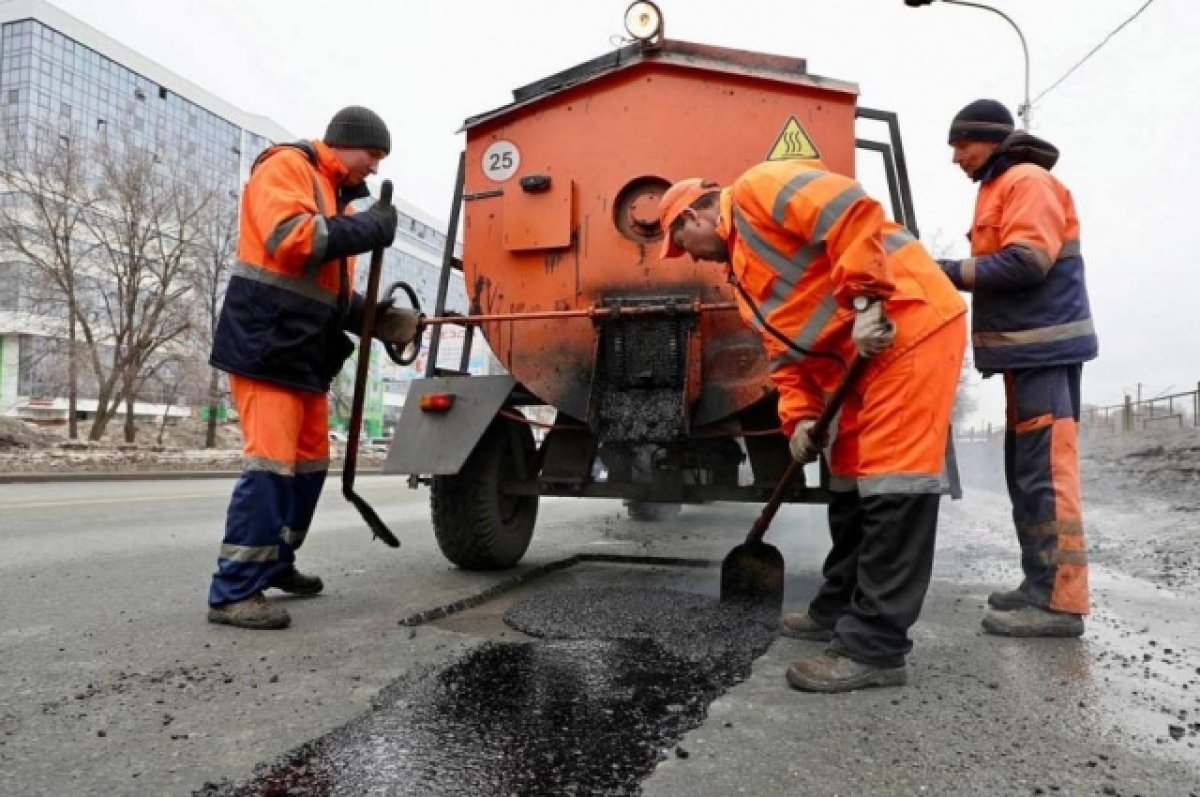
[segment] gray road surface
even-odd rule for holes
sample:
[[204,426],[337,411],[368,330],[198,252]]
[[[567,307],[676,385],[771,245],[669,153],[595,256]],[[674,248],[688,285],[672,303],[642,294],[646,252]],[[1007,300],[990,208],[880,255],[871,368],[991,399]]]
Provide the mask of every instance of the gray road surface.
[[[206,624],[204,599],[231,482],[193,481],[0,486],[0,792],[18,794],[187,794],[209,783],[246,778],[255,767],[364,713],[377,693],[395,679],[446,665],[489,640],[512,634],[497,623],[453,622],[404,627],[397,620],[476,594],[511,575],[455,571],[435,550],[424,491],[410,491],[395,477],[363,477],[359,488],[404,541],[398,553],[373,540],[331,483],[300,559],[304,568],[324,576],[328,590],[320,598],[288,601],[294,626],[286,632],[248,632]],[[945,510],[935,583],[915,637],[909,688],[817,697],[788,690],[782,673],[790,659],[820,650],[814,645],[779,638],[755,664],[752,675],[711,704],[707,721],[687,734],[642,785],[648,795],[747,794],[1195,794],[1200,790],[1200,634],[1196,618],[1200,595],[1158,587],[1152,578],[1098,565],[1093,571],[1098,610],[1083,641],[1011,641],[982,636],[977,626],[987,589],[1015,581],[1016,559],[1000,497],[979,492]],[[547,500],[523,570],[589,552],[720,558],[746,532],[756,508],[723,505],[689,509],[669,524],[640,524],[625,520],[614,502]],[[772,530],[792,573],[789,607],[803,607],[826,547],[819,509],[787,508]],[[1094,546],[1136,544],[1096,516]],[[702,570],[690,580],[706,589]]]

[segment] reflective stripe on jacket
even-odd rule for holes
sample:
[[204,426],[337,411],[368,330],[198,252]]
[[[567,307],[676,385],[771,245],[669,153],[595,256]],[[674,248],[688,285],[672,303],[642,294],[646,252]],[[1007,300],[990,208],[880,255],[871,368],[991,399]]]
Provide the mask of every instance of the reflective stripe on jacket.
[[[853,356],[851,299],[861,295],[885,299],[885,309],[898,328],[894,346],[877,360],[876,368],[884,368],[891,360],[965,312],[964,302],[927,252],[905,229],[885,219],[881,207],[852,179],[829,171],[817,160],[766,162],[751,168],[722,193],[720,233],[728,242],[732,272],[747,296],[739,295],[739,307],[745,320],[760,331],[770,360],[771,376],[780,391],[779,414],[788,435],[799,420],[816,417]],[[792,343],[786,345],[766,329],[758,314]]]
[[971,235],[971,258],[962,261],[951,276],[962,289],[973,291],[972,338],[977,369],[987,372],[1030,367],[1073,364],[1096,358],[1099,345],[1089,307],[1080,242],[1080,227],[1070,192],[1044,167],[1028,162],[1018,163],[984,180],[979,191]]
[[325,392],[355,345],[343,332],[347,308],[339,309],[340,270],[345,262],[347,285],[353,285],[354,257],[326,261],[327,217],[350,211],[340,206],[337,189],[347,170],[321,141],[273,147],[258,157],[241,201],[237,263],[233,269],[215,334],[210,363],[221,370],[308,391]]

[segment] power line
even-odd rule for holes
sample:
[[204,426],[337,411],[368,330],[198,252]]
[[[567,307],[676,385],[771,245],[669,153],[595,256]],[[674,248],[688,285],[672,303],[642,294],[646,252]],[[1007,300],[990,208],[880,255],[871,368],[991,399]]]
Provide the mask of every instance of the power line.
[[1147,0],[1141,7],[1112,31],[1099,43],[1057,80],[1033,99],[1030,104],[1035,104],[1043,97],[1063,82],[1105,45],[1118,33],[1125,27],[1144,12],[1155,0]]

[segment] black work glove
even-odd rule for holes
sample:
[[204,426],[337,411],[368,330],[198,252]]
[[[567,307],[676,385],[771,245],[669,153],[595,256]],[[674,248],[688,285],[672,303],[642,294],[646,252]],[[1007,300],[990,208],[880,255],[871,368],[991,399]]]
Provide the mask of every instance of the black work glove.
[[394,242],[398,221],[398,215],[395,206],[390,204],[385,205],[376,202],[363,214],[364,220],[369,223],[372,231],[371,248],[388,247]]
[[390,246],[394,240],[398,219],[395,206],[376,203],[364,211],[352,214],[327,217],[326,222],[328,235],[325,256],[325,260],[334,260],[349,256],[371,251],[377,248]]

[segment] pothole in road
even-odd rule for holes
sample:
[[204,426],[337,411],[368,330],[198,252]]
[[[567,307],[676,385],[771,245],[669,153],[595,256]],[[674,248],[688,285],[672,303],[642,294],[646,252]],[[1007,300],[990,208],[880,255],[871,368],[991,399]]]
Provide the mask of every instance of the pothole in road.
[[552,573],[485,602],[442,614],[430,624],[440,628],[480,636],[487,640],[447,667],[397,682],[382,692],[373,711],[263,767],[255,779],[238,785],[210,786],[201,793],[228,795],[443,794],[447,795],[632,794],[664,755],[688,756],[678,743],[683,734],[703,722],[709,703],[749,675],[752,663],[774,640],[778,614],[719,604],[715,593],[717,574],[711,567],[585,562]]

